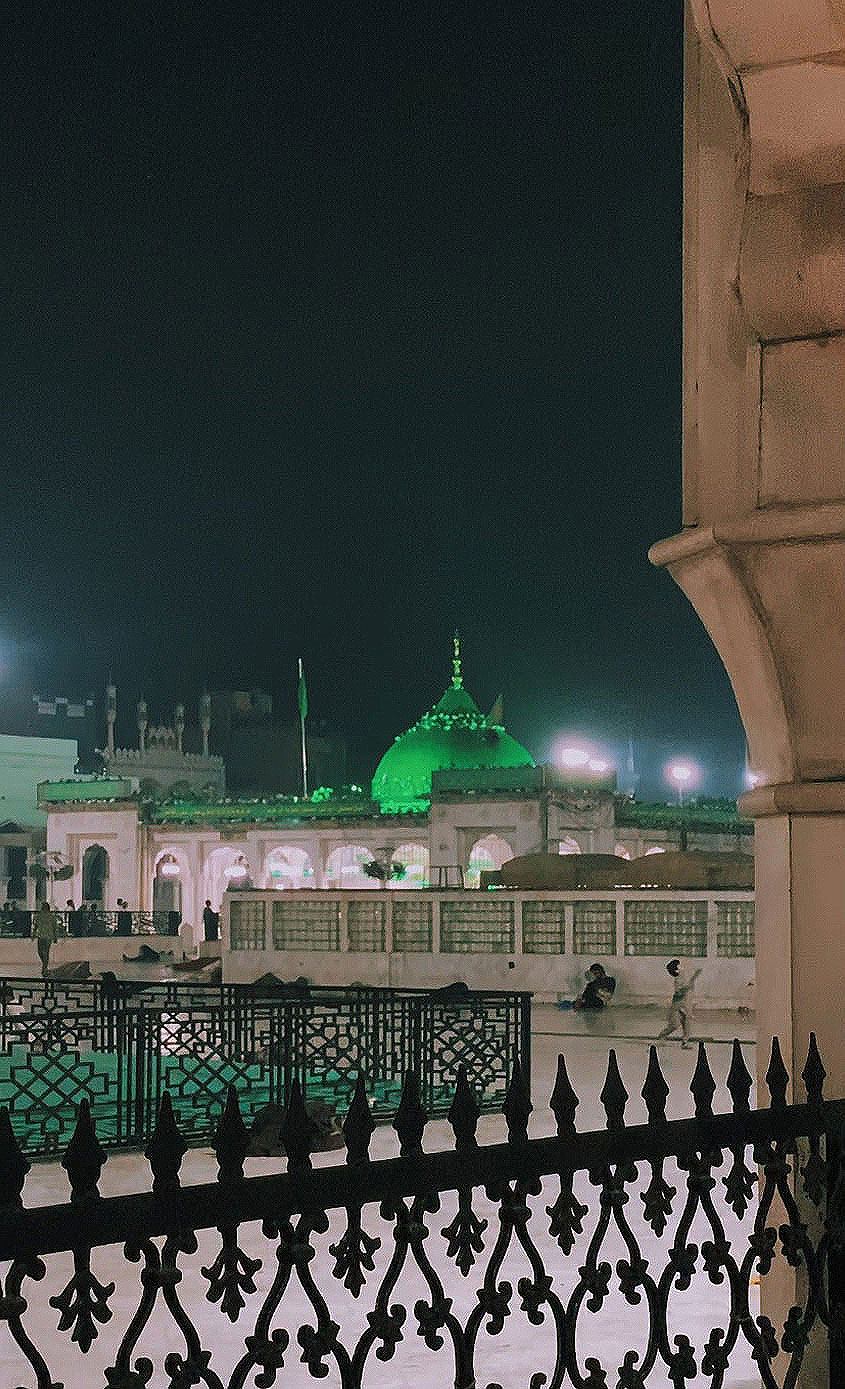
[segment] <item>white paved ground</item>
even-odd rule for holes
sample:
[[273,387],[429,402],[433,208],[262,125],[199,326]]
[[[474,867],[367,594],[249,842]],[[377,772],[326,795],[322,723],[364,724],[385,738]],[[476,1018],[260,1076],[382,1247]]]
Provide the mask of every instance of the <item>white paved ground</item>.
[[[579,1129],[602,1127],[601,1092],[609,1046],[614,1045],[631,1099],[627,1117],[632,1124],[646,1119],[639,1093],[645,1074],[649,1039],[663,1019],[642,1010],[615,1008],[599,1019],[540,1006],[534,1012],[532,1081],[535,1108],[530,1131],[537,1136],[555,1131],[547,1105],[559,1050],[564,1049],[571,1080],[582,1101],[577,1118]],[[51,1258],[44,1282],[26,1285],[30,1303],[26,1321],[36,1343],[46,1352],[53,1377],[67,1389],[99,1389],[139,1296],[138,1268],[115,1249],[95,1251],[92,1264],[100,1281],[118,1283],[111,1305],[115,1314],[85,1358],[56,1329],[58,1317],[47,1298],[59,1291],[70,1271],[68,1259]],[[205,1345],[213,1349],[212,1367],[226,1380],[276,1268],[273,1247],[254,1226],[242,1231],[242,1244],[263,1262],[247,1311],[233,1328],[205,1297],[206,1284],[198,1270],[212,1261],[220,1243],[216,1231],[200,1234],[200,1253],[188,1260],[180,1292]],[[495,1382],[505,1389],[528,1389],[534,1371],[550,1374],[554,1359],[550,1320],[538,1327],[529,1324],[514,1290],[510,1315],[500,1336],[480,1335],[477,1361],[478,1389]],[[371,1356],[366,1383],[376,1389],[408,1384],[445,1389],[452,1384],[451,1356],[428,1350],[416,1332],[412,1305],[426,1293],[420,1276],[405,1270],[393,1298],[409,1309],[396,1357],[384,1364]],[[579,1319],[579,1358],[596,1355],[608,1371],[608,1389],[614,1389],[622,1351],[644,1346],[642,1308],[631,1307],[616,1291],[596,1315],[583,1310]],[[697,1276],[688,1291],[670,1295],[670,1332],[686,1332],[700,1349],[712,1325],[726,1324],[726,1291]],[[545,1210],[557,1193],[551,1182],[535,1205],[535,1238],[556,1288],[565,1300],[584,1258],[598,1209],[593,1190],[585,1230],[567,1259],[545,1232]],[[312,1270],[349,1342],[366,1324],[367,1288],[357,1304],[331,1276],[328,1246],[339,1234],[335,1219],[328,1234],[319,1238]],[[286,1387],[338,1383],[335,1372],[316,1382],[300,1362],[295,1330],[315,1320],[299,1288],[289,1291],[273,1325],[287,1327],[293,1343],[276,1384]],[[749,1071],[754,1069],[749,1023],[724,1015],[700,1014],[697,1031],[710,1040],[711,1067],[721,1081],[730,1062],[729,1040],[738,1029]],[[689,1086],[696,1054],[674,1043],[661,1047],[661,1059],[671,1090],[669,1117],[691,1113]],[[147,1389],[164,1389],[171,1381],[159,1362],[165,1352],[181,1345],[168,1313],[157,1312],[135,1352],[158,1362]],[[111,1154],[100,1186],[105,1195],[149,1187],[148,1167],[139,1155]],[[28,1206],[66,1199],[66,1177],[57,1163],[35,1164],[24,1192]],[[4,1331],[0,1331],[0,1389],[34,1389],[35,1378]],[[480,1279],[476,1268],[466,1280],[452,1269],[443,1280],[463,1319],[475,1302]],[[440,1231],[451,1218],[454,1201],[449,1197],[431,1220],[427,1250],[439,1273],[449,1270]],[[208,1148],[189,1152],[182,1171],[183,1184],[214,1179],[217,1167]],[[390,1232],[372,1207],[365,1212],[364,1226],[383,1240],[369,1287],[374,1289],[392,1251]],[[749,1356],[738,1356],[725,1381],[727,1389],[749,1389],[760,1384]],[[664,1267],[667,1236],[658,1244],[640,1222],[636,1231],[656,1273]],[[530,1271],[525,1254],[511,1250],[501,1276],[514,1285]],[[425,1147],[429,1152],[452,1145],[446,1121],[436,1121],[426,1130]],[[390,1128],[379,1128],[372,1143],[373,1158],[395,1154],[395,1136]],[[488,1116],[478,1125],[481,1143],[503,1137],[502,1120]],[[625,1250],[620,1237],[608,1237],[601,1254],[614,1266]],[[248,1173],[278,1171],[279,1160],[250,1160]],[[495,1227],[494,1211],[481,1196],[475,1208],[489,1219],[487,1241]],[[667,1376],[656,1369],[648,1381],[649,1389],[668,1389]],[[695,1224],[689,1238],[698,1243],[710,1236],[709,1226]],[[742,1237],[742,1229],[727,1213],[728,1234]],[[727,1094],[720,1085],[714,1107],[728,1108]],[[667,1167],[666,1178],[678,1187],[684,1178]],[[627,1209],[635,1221],[640,1206],[634,1194]],[[584,1177],[577,1185],[583,1199],[591,1192]],[[343,1155],[326,1153],[315,1161],[334,1162]],[[699,1376],[694,1385],[710,1384],[709,1377]]]

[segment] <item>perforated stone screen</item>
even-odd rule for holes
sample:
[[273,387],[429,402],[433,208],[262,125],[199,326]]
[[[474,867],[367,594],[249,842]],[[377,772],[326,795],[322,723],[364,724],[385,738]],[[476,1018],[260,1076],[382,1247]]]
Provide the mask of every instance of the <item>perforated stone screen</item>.
[[616,933],[616,907],[613,901],[589,901],[574,903],[574,931],[573,946],[575,954],[603,956],[614,956],[617,950]]
[[231,946],[232,950],[261,950],[265,949],[266,923],[264,902],[252,900],[242,901],[233,900],[230,905]]
[[565,904],[561,902],[525,901],[523,905],[523,952],[527,954],[565,954]]
[[739,958],[753,957],[755,953],[755,911],[753,902],[717,902],[717,955],[722,957]]
[[441,952],[446,953],[511,953],[514,948],[514,901],[503,901],[494,896],[480,901],[465,902],[445,901],[441,908]]
[[348,951],[380,952],[385,950],[385,925],[386,911],[384,902],[366,900],[351,900],[348,907]]
[[417,901],[404,899],[400,900],[393,899],[393,949],[397,952],[430,952],[432,948],[432,903],[428,900]]
[[294,900],[277,900],[272,903],[272,941],[274,950],[287,950],[337,951],[339,947],[340,919],[340,904],[335,900],[307,900],[303,894]]
[[625,955],[649,956],[662,954],[692,957],[706,956],[707,938],[707,903],[694,901],[667,902],[634,900],[625,902]]

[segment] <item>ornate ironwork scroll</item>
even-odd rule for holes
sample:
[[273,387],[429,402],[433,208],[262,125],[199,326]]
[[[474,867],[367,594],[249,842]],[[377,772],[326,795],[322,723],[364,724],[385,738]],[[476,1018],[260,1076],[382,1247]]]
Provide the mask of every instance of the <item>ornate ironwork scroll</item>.
[[[628,1125],[629,1092],[612,1051],[601,1093],[605,1127],[586,1134],[575,1129],[578,1098],[561,1059],[551,1100],[556,1136],[530,1138],[531,1105],[518,1063],[511,1070],[503,1108],[505,1141],[490,1146],[477,1143],[478,1105],[467,1067],[458,1070],[449,1116],[455,1146],[439,1153],[424,1152],[428,1121],[419,1076],[409,1069],[394,1120],[399,1156],[371,1161],[372,1116],[363,1075],[359,1072],[345,1125],[347,1163],[312,1167],[304,1093],[294,1077],[281,1133],[288,1170],[264,1177],[244,1177],[247,1133],[234,1084],[227,1090],[215,1137],[218,1182],[182,1186],[185,1138],[169,1094],[163,1095],[147,1150],[153,1190],[121,1197],[100,1197],[98,1185],[104,1154],[86,1101],[63,1160],[70,1182],[70,1201],[44,1209],[21,1207],[28,1167],[5,1110],[0,1110],[0,1260],[9,1261],[0,1290],[0,1317],[20,1360],[19,1381],[40,1389],[101,1382],[113,1389],[144,1389],[157,1370],[171,1389],[270,1389],[296,1361],[314,1378],[330,1377],[344,1389],[365,1389],[377,1366],[400,1360],[410,1342],[422,1349],[458,1389],[526,1383],[534,1389],[645,1389],[668,1380],[676,1389],[723,1389],[730,1371],[794,1389],[811,1343],[822,1341],[841,1370],[845,1186],[842,1158],[845,1101],[823,1099],[824,1070],[813,1039],[803,1073],[806,1101],[787,1105],[787,1074],[775,1042],[766,1078],[769,1106],[750,1109],[751,1078],[735,1043],[726,1080],[732,1112],[714,1114],[716,1080],[702,1045],[691,1084],[693,1118],[667,1120],[668,1085],[653,1047],[641,1091],[648,1122]],[[71,1253],[73,1274],[39,1303],[58,1314],[50,1337],[37,1336],[31,1288],[50,1281],[53,1253]],[[198,1232],[211,1231],[213,1258],[201,1266],[209,1311],[200,1319],[187,1297],[183,1273],[197,1261]],[[114,1355],[92,1378],[102,1328],[115,1313],[117,1283],[131,1308]],[[794,1299],[788,1307],[758,1306],[758,1289],[777,1265],[794,1273]],[[508,1330],[509,1358],[493,1380],[496,1338]]]

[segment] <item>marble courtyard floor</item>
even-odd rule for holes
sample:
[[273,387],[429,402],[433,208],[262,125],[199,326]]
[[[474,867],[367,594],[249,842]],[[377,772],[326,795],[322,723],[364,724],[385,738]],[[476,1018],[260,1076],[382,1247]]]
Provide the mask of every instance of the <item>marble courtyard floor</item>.
[[[533,1014],[531,1136],[554,1133],[554,1120],[548,1106],[559,1050],[564,1052],[570,1079],[581,1100],[576,1121],[580,1131],[603,1127],[600,1099],[609,1047],[615,1047],[622,1077],[630,1096],[626,1119],[631,1124],[646,1120],[640,1093],[647,1063],[649,1041],[662,1024],[661,1011],[614,1007],[599,1019],[538,1005]],[[47,1303],[71,1274],[70,1257],[50,1257],[45,1280],[26,1283],[28,1332],[47,1358],[54,1379],[68,1389],[100,1389],[140,1297],[138,1264],[127,1262],[119,1246],[93,1251],[92,1268],[101,1282],[115,1282],[111,1318],[85,1357],[57,1328],[58,1312]],[[241,1227],[241,1246],[263,1262],[245,1312],[233,1326],[205,1296],[207,1285],[199,1269],[211,1263],[220,1245],[217,1231],[199,1232],[199,1253],[181,1260],[185,1270],[178,1292],[205,1347],[213,1351],[211,1365],[226,1383],[276,1269],[275,1246],[256,1225]],[[501,1385],[503,1389],[528,1389],[534,1372],[552,1373],[555,1337],[549,1316],[538,1327],[528,1322],[516,1290],[501,1335],[480,1334],[476,1359],[477,1386]],[[394,1358],[382,1364],[371,1352],[364,1384],[374,1389],[403,1385],[447,1389],[453,1382],[452,1358],[446,1348],[431,1352],[417,1334],[413,1304],[427,1294],[421,1275],[407,1266],[390,1301],[402,1303],[409,1310]],[[363,1228],[382,1238],[374,1270],[358,1302],[331,1275],[332,1259],[327,1249],[343,1227],[335,1216],[328,1232],[313,1239],[317,1251],[310,1268],[348,1345],[360,1335],[393,1246],[391,1231],[373,1206],[364,1210]],[[582,1308],[578,1322],[579,1359],[595,1355],[606,1369],[608,1389],[613,1389],[624,1350],[645,1348],[644,1307],[630,1306],[612,1284],[609,1296],[597,1314]],[[575,1191],[590,1210],[572,1253],[565,1257],[548,1234],[544,1208],[554,1200],[557,1184],[550,1181],[534,1204],[531,1228],[554,1287],[565,1301],[576,1279],[599,1213],[596,1193],[581,1174]],[[474,1305],[496,1224],[493,1206],[478,1192],[474,1209],[489,1220],[482,1259],[465,1280],[447,1259],[440,1231],[451,1220],[456,1200],[448,1195],[430,1221],[426,1248],[462,1321]],[[669,1306],[669,1336],[686,1333],[699,1353],[712,1326],[726,1324],[727,1291],[696,1273],[688,1291],[672,1291]],[[719,1085],[713,1107],[718,1112],[730,1106],[723,1082],[730,1060],[730,1040],[738,1034],[749,1071],[754,1070],[750,1023],[731,1014],[700,1013],[696,1031],[707,1040],[711,1067]],[[276,1384],[284,1387],[339,1383],[331,1361],[328,1377],[316,1382],[299,1359],[297,1328],[316,1319],[297,1283],[289,1288],[272,1325],[286,1328],[292,1339]],[[667,1117],[685,1117],[693,1112],[689,1086],[697,1053],[670,1042],[660,1047],[660,1061],[670,1087]],[[165,1352],[184,1348],[170,1315],[160,1307],[148,1323],[133,1357],[148,1356],[157,1363],[146,1389],[165,1389],[172,1381],[161,1365]],[[150,1189],[149,1167],[139,1154],[111,1153],[103,1171],[100,1191],[105,1195]],[[32,1206],[67,1199],[67,1179],[57,1162],[35,1162],[25,1185],[25,1204]],[[36,1378],[4,1330],[0,1335],[0,1386],[31,1389]],[[626,1208],[653,1273],[658,1277],[666,1262],[667,1234],[659,1242],[638,1218],[640,1206],[635,1193]],[[210,1148],[189,1150],[182,1167],[182,1185],[215,1179],[216,1163]],[[750,1356],[739,1344],[724,1382],[727,1389],[750,1389],[760,1383]],[[500,1275],[514,1286],[531,1271],[524,1252],[510,1248]],[[429,1123],[423,1145],[429,1153],[453,1146],[446,1120]],[[379,1127],[370,1148],[373,1159],[396,1155],[396,1136],[389,1127]],[[481,1144],[502,1140],[505,1126],[499,1116],[484,1116],[477,1132]],[[608,1234],[600,1255],[614,1267],[626,1251],[620,1236]],[[726,1231],[743,1250],[750,1221],[740,1222],[725,1210]],[[281,1170],[279,1159],[250,1159],[247,1176]],[[670,1389],[668,1377],[658,1364],[647,1380],[649,1389]],[[688,1238],[699,1244],[712,1233],[698,1216]],[[666,1179],[681,1190],[684,1175],[667,1162]],[[315,1155],[315,1166],[342,1161],[343,1153]],[[681,1205],[677,1198],[668,1229],[673,1231]],[[710,1384],[710,1377],[699,1375],[689,1386]],[[254,1385],[256,1370],[244,1382]]]

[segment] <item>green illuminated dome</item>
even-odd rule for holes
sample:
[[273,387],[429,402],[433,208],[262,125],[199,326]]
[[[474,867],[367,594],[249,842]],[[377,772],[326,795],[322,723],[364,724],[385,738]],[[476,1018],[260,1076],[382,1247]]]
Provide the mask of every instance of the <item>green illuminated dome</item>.
[[463,686],[459,643],[456,635],[452,683],[434,707],[406,732],[397,738],[381,759],[373,777],[372,794],[383,812],[427,811],[430,802],[432,773],[438,770],[533,766],[533,760],[528,751],[509,735],[493,715],[486,718]]

